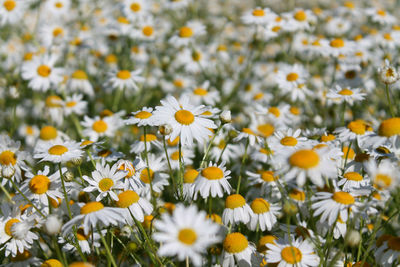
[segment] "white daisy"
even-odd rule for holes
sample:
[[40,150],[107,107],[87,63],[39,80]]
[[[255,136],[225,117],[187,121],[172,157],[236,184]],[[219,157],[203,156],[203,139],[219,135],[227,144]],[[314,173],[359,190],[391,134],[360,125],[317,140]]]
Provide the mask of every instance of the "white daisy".
[[228,226],[229,224],[232,225],[238,224],[241,222],[245,224],[248,223],[253,213],[250,207],[246,202],[244,198],[239,194],[234,194],[229,196],[228,196],[225,201],[225,208],[223,212],[222,219],[224,224]]
[[209,196],[213,197],[217,196],[221,198],[224,194],[224,191],[229,194],[231,190],[231,186],[228,181],[231,177],[229,176],[231,172],[227,169],[226,171],[225,162],[223,162],[219,165],[213,164],[210,161],[209,166],[199,171],[199,175],[196,179],[195,184],[195,192],[200,194],[204,198],[208,198]]
[[278,205],[272,204],[262,198],[255,198],[251,204],[251,208],[253,212],[251,214],[251,218],[248,225],[250,230],[255,231],[259,226],[262,232],[266,230],[270,231],[277,221],[277,215],[279,214],[280,208]]
[[116,206],[125,210],[125,219],[130,225],[134,224],[132,217],[134,217],[137,221],[142,222],[144,221],[144,215],[148,215],[152,213],[153,209],[152,205],[148,200],[144,198],[139,196],[136,192],[131,190],[121,192],[118,196],[118,201],[116,201]]
[[238,232],[234,232],[227,235],[223,243],[222,263],[222,267],[245,266],[251,266],[251,260],[252,256],[255,252],[255,248],[253,244],[249,243],[246,237],[242,234]]
[[67,141],[63,142],[54,142],[44,143],[38,144],[35,148],[34,155],[33,157],[37,159],[42,159],[39,161],[49,161],[55,163],[67,162],[81,157],[83,154],[80,144],[74,141]]
[[108,86],[112,89],[116,89],[120,90],[125,89],[129,89],[127,90],[133,89],[136,91],[140,90],[136,83],[143,83],[145,79],[139,75],[141,72],[141,70],[130,71],[128,70],[120,70],[118,71],[114,71],[108,74],[108,78],[107,82]]
[[130,119],[125,120],[125,124],[130,125],[145,126],[150,125],[148,126],[153,126],[153,117],[152,111],[153,113],[153,108],[144,107],[140,110],[132,113],[132,117],[128,118]]

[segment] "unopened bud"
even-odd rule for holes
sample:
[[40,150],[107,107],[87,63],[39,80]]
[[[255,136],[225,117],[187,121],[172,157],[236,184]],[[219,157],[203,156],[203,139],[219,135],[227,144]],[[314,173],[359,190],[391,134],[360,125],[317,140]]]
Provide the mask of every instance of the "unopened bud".
[[12,166],[10,165],[6,165],[8,166],[3,166],[2,169],[2,175],[3,177],[8,179],[12,177],[15,173],[15,168]]
[[345,244],[351,247],[357,247],[361,240],[361,236],[359,232],[355,230],[351,230],[349,231],[348,231],[345,237]]
[[167,124],[159,126],[159,132],[163,135],[165,136],[170,134],[171,132],[172,134],[172,130],[173,130],[171,125]]
[[81,165],[83,161],[82,157],[77,157],[79,158],[73,158],[71,161],[72,164],[76,166],[80,166]]
[[229,131],[228,135],[230,139],[233,139],[237,137],[238,135],[238,133],[234,130],[230,130],[232,131]]
[[286,201],[284,204],[283,209],[284,213],[290,216],[295,215],[298,213],[298,208],[296,204],[292,202]]
[[128,237],[130,236],[132,232],[130,227],[126,225],[122,227],[120,233],[121,236]]
[[63,176],[64,176],[64,180],[67,182],[71,182],[73,180],[74,176],[72,172],[68,171],[66,172],[65,172]]
[[228,123],[230,123],[232,120],[231,115],[231,111],[229,110],[224,110],[220,115],[219,117],[221,121],[223,124]]
[[61,229],[62,225],[62,223],[58,216],[54,215],[49,215],[44,225],[44,229],[47,234],[51,235],[55,235],[59,233]]

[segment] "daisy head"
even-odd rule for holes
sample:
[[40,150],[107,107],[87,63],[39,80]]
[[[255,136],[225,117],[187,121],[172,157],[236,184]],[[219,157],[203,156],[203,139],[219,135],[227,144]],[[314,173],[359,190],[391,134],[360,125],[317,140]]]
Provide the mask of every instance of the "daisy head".
[[49,161],[55,163],[59,163],[71,161],[71,160],[80,158],[84,152],[81,149],[80,144],[74,141],[64,141],[66,142],[59,141],[61,142],[56,142],[42,143],[37,145],[35,149],[34,158],[41,159],[40,161]]
[[152,115],[153,108],[149,108],[145,107],[140,110],[133,113],[131,117],[124,122],[128,125],[146,126],[148,125],[152,126],[153,124],[152,118],[153,114]]
[[229,196],[228,196],[225,201],[225,208],[222,216],[223,222],[226,225],[230,224],[232,225],[237,224],[241,222],[245,223],[245,224],[249,222],[252,211],[250,207],[246,202],[244,198],[239,194],[234,194]]
[[248,239],[242,234],[238,232],[230,233],[225,237],[223,243],[223,251],[222,258],[223,266],[238,266],[235,264],[246,264],[246,263],[250,266],[252,255],[255,251],[255,247],[249,243]]
[[231,177],[229,176],[231,172],[227,169],[226,171],[225,162],[223,162],[219,165],[213,164],[210,161],[209,166],[199,171],[199,175],[196,179],[195,184],[195,192],[200,194],[204,198],[208,198],[208,196],[217,197],[223,197],[224,192],[229,194],[231,190],[231,186],[228,181]]
[[118,207],[126,210],[125,214],[125,218],[129,224],[133,224],[132,216],[133,217],[140,222],[144,221],[144,214],[150,215],[153,210],[153,208],[151,204],[148,200],[144,198],[139,196],[135,191],[129,190],[121,192],[118,196],[118,201],[116,201],[117,208]]

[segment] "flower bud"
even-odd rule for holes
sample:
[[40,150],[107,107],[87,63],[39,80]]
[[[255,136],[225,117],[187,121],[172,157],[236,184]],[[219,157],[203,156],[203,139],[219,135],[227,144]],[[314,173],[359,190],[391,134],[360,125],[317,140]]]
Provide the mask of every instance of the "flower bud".
[[351,230],[349,231],[348,231],[345,237],[345,244],[351,247],[357,247],[361,240],[361,236],[359,232],[355,230]]
[[72,164],[76,166],[80,166],[82,164],[83,160],[83,158],[81,157],[77,157],[79,158],[73,158],[71,161]]
[[159,126],[159,132],[163,135],[165,136],[171,134],[173,129],[172,130],[172,126],[168,124],[163,125]]
[[59,233],[61,229],[62,225],[62,223],[60,219],[59,219],[57,215],[49,215],[44,225],[44,229],[47,234],[51,235],[55,235]]
[[73,180],[74,176],[72,172],[68,171],[66,172],[65,172],[63,176],[64,176],[64,180],[67,182],[71,182]]
[[400,79],[400,76],[396,69],[392,66],[390,64],[388,60],[385,61],[385,66],[381,68],[378,69],[379,78],[383,83],[388,85],[391,84],[395,83],[396,81]]
[[230,123],[232,120],[231,115],[231,111],[229,110],[224,110],[220,115],[219,117],[221,121],[223,124],[228,123]]
[[121,236],[128,237],[130,236],[132,232],[129,226],[126,225],[122,227],[120,233]]

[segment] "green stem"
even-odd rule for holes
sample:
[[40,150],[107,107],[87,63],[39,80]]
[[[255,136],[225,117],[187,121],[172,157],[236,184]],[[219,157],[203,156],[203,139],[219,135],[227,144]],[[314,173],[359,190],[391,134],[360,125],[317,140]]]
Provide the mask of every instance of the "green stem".
[[72,219],[72,216],[70,208],[70,204],[68,199],[68,195],[66,190],[65,183],[62,172],[61,167],[61,163],[59,163],[59,167],[60,177],[61,179],[63,192],[67,208],[68,212],[69,218]]
[[223,125],[221,124],[218,128],[216,132],[213,136],[209,143],[209,144],[202,159],[200,166],[200,168],[204,168],[205,167],[204,164],[205,163],[211,147],[213,143],[213,142],[218,134],[220,130],[221,130]]
[[40,210],[37,206],[33,204],[33,202],[28,199],[18,187],[14,182],[14,181],[11,180],[13,179],[9,179],[11,182],[13,186],[24,199],[33,206],[33,207],[43,218],[47,218],[46,217]]
[[[7,190],[4,186],[0,184],[0,187],[5,194],[8,200],[12,203],[13,203],[12,197],[11,196]],[[3,179],[5,179],[4,177]]]
[[154,196],[153,186],[152,179],[150,172],[149,162],[148,158],[147,147],[147,142],[146,138],[147,132],[147,126],[144,126],[144,143],[145,149],[144,153],[146,162],[146,167],[149,179],[150,188],[151,196],[151,202],[153,205],[154,210],[156,207],[156,202]]
[[247,152],[249,144],[249,138],[247,138],[246,147],[245,145],[245,150],[242,160],[240,171],[238,182],[236,193],[237,194],[239,194],[240,187],[241,183],[243,168],[244,168],[244,164],[246,160],[247,156]]
[[167,161],[167,162],[169,169],[170,177],[172,181],[173,189],[174,193],[178,192],[177,191],[177,189],[175,181],[173,174],[173,172],[172,168],[168,154],[166,145],[165,136],[163,136],[163,145],[165,154]]
[[179,146],[178,144],[179,150],[179,174],[180,172],[179,178],[180,176],[179,185],[180,195],[180,199],[183,200],[183,174],[184,164],[182,158],[182,153],[181,136],[179,140]]
[[393,112],[393,107],[391,103],[390,91],[389,88],[388,84],[386,84],[385,87],[386,94],[389,107],[390,113],[392,117],[395,117],[394,110]]
[[107,256],[107,257],[111,263],[112,266],[113,264],[113,267],[117,267],[116,263],[113,256],[112,255],[109,247],[108,246],[108,245],[104,237],[99,228],[98,226],[97,229],[103,244],[106,250]]

